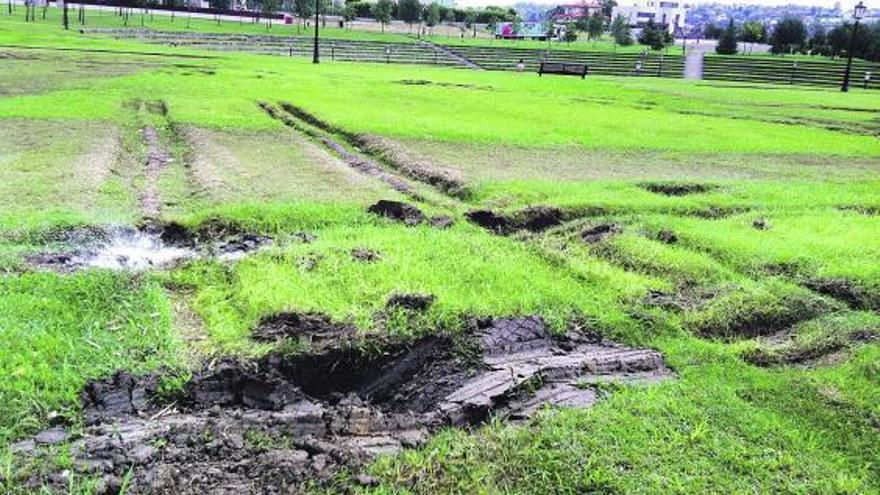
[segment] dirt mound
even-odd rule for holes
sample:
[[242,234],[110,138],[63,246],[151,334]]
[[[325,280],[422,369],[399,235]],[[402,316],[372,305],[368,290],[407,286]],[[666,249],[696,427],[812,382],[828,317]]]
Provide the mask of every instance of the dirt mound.
[[581,237],[584,242],[591,243],[597,243],[602,242],[609,238],[622,232],[622,228],[617,224],[608,222],[609,223],[602,223],[588,228],[582,231]]
[[456,222],[451,216],[439,215],[441,216],[436,216],[429,219],[429,223],[434,227],[438,229],[446,229],[452,226]]
[[465,216],[473,223],[497,234],[506,235],[516,231],[523,230],[537,233],[562,224],[565,219],[563,211],[557,208],[549,206],[532,206],[507,214],[499,214],[489,210],[475,210],[470,212]]
[[655,182],[641,184],[640,187],[654,193],[670,196],[680,196],[704,193],[717,189],[719,186],[708,184],[677,182],[670,182],[656,183]]
[[[307,483],[326,483],[343,467],[354,471],[377,455],[424,443],[434,431],[446,425],[470,426],[484,421],[492,414],[525,419],[543,406],[587,407],[603,396],[603,382],[654,381],[672,376],[658,353],[572,335],[555,339],[539,317],[528,317],[489,321],[474,327],[473,356],[467,359],[453,352],[456,347],[448,337],[429,336],[412,343],[388,342],[368,350],[345,338],[313,354],[290,356],[271,354],[259,360],[226,359],[198,373],[171,404],[161,407],[148,400],[155,376],[142,381],[123,374],[89,385],[87,409],[101,412],[69,446],[74,467],[103,479],[105,490],[117,490],[124,475],[131,469],[129,493],[233,493],[237,494],[288,493]],[[326,322],[298,315],[288,327],[323,328]],[[36,455],[39,450],[35,439],[14,446],[20,454]],[[51,476],[33,483],[48,482],[63,487],[63,477]],[[62,431],[44,435],[61,439]]]
[[377,215],[386,217],[396,221],[404,223],[408,225],[416,225],[422,223],[426,218],[423,212],[418,208],[412,205],[398,201],[386,200],[381,200],[367,208],[369,212]]

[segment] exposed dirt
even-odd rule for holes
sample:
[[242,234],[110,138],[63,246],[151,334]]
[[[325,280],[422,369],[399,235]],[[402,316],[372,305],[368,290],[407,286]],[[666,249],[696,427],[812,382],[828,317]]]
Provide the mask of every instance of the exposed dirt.
[[353,144],[358,146],[371,155],[380,159],[396,170],[413,179],[436,187],[447,194],[460,199],[464,199],[470,196],[471,192],[456,172],[433,164],[430,160],[424,157],[415,155],[409,150],[385,138],[378,136],[361,134],[352,137]]
[[[221,494],[294,493],[305,483],[325,484],[343,467],[355,472],[376,455],[423,444],[435,430],[447,425],[467,426],[481,423],[493,414],[515,419],[527,418],[543,406],[586,407],[602,398],[605,382],[657,381],[673,376],[657,352],[629,348],[573,334],[554,339],[540,318],[525,317],[475,323],[472,358],[466,359],[454,352],[454,343],[447,337],[426,337],[411,344],[385,342],[380,348],[364,352],[350,336],[328,337],[327,345],[312,354],[289,357],[273,354],[255,361],[225,359],[199,372],[171,402],[155,402],[156,374],[138,379],[123,373],[88,385],[83,397],[87,424],[80,438],[72,440],[70,450],[74,468],[102,477],[106,493],[117,491],[124,475],[131,469],[129,493]],[[271,325],[303,329],[297,335],[328,327],[323,320],[298,315],[291,322],[273,321]],[[37,456],[40,449],[35,438],[13,446],[19,454]],[[64,477],[57,473],[30,480],[64,488]],[[40,435],[60,443],[68,439],[68,431],[56,428]],[[352,481],[370,485],[376,481],[360,476]]]
[[497,214],[490,210],[475,210],[467,213],[466,216],[468,220],[477,225],[495,233],[501,235],[505,235],[510,232],[511,228],[509,220],[505,217]]
[[821,294],[826,295],[843,302],[855,309],[871,309],[871,307],[880,303],[880,296],[874,296],[875,301],[872,303],[870,296],[865,290],[849,280],[841,278],[810,278],[803,284],[810,289]]
[[691,209],[683,211],[682,213],[689,216],[693,216],[710,220],[726,218],[749,211],[749,208],[741,207],[716,206],[712,205],[699,209]]
[[422,223],[426,218],[423,212],[418,208],[412,205],[398,201],[386,200],[381,200],[367,208],[369,212],[381,216],[409,225],[416,225]]
[[656,233],[655,239],[665,244],[676,244],[678,241],[677,235],[673,231],[667,230],[661,230]]
[[395,190],[419,201],[422,197],[416,192],[412,185],[402,178],[387,171],[376,161],[355,151],[350,150],[332,136],[340,131],[289,104],[284,104],[285,113],[272,104],[265,102],[257,103],[269,116],[282,122],[286,125],[312,138],[334,153],[350,167],[365,175],[372,177],[386,184]]
[[165,224],[149,221],[139,228],[119,227],[106,229],[92,228],[80,228],[54,236],[56,241],[64,243],[67,247],[66,251],[35,254],[26,257],[27,264],[34,268],[64,273],[93,268],[104,268],[122,270],[137,270],[172,267],[184,261],[199,258],[215,258],[222,261],[235,261],[271,243],[272,239],[265,236],[239,232],[233,229],[216,230],[208,223],[194,230],[172,223]]
[[853,332],[842,338],[832,337],[816,341],[807,346],[800,346],[792,344],[791,335],[782,342],[775,345],[766,345],[744,352],[741,358],[752,364],[764,367],[798,364],[805,365],[823,365],[831,356],[844,352],[848,349],[857,345],[880,340],[880,329],[865,329],[860,331]]
[[742,309],[732,314],[729,318],[722,321],[712,321],[700,323],[694,326],[695,333],[707,337],[711,337],[729,340],[771,335],[779,332],[794,325],[834,310],[836,305],[817,296],[793,295],[783,299],[776,304],[753,308],[748,311]]
[[161,172],[170,162],[170,157],[161,142],[158,133],[154,127],[146,126],[141,130],[147,149],[147,156],[145,164],[144,186],[141,193],[140,206],[144,218],[158,219],[161,209],[161,203],[158,190],[158,183]]
[[370,263],[375,262],[381,260],[381,255],[376,251],[367,248],[361,247],[357,247],[359,248],[352,249],[350,253],[355,260],[360,261],[366,263]]
[[867,205],[844,205],[838,207],[839,210],[844,211],[853,211],[866,216],[877,216],[880,212],[880,207]]
[[615,223],[607,222],[589,227],[582,231],[581,237],[584,242],[591,243],[597,243],[602,242],[613,236],[618,234],[623,231],[622,227]]
[[760,217],[753,220],[752,225],[756,230],[762,230],[760,231],[769,230],[771,227],[770,222],[764,217]]
[[651,192],[671,196],[680,196],[705,193],[719,188],[715,185],[697,183],[675,182],[651,182],[640,184],[641,187]]
[[698,309],[721,293],[730,289],[728,288],[711,288],[695,286],[681,286],[674,292],[669,292],[654,290],[650,290],[644,299],[644,303],[650,306],[659,307],[666,310],[681,312],[692,311]]
[[311,343],[320,345],[329,341],[335,341],[355,337],[357,330],[355,326],[333,322],[328,316],[314,313],[282,313],[263,319],[252,334],[253,338],[260,341],[276,342],[287,339],[305,339]]
[[436,298],[434,295],[417,293],[408,293],[404,294],[392,294],[389,298],[385,306],[390,309],[405,309],[417,311],[423,311],[428,309],[434,302]]
[[532,206],[507,214],[500,214],[490,210],[475,210],[467,213],[467,218],[473,223],[500,235],[507,235],[517,231],[525,231],[537,233],[562,224],[566,220],[566,216],[562,210],[549,206]]
[[454,225],[455,221],[452,217],[444,215],[439,215],[441,216],[436,216],[429,219],[430,225],[438,229],[446,229]]

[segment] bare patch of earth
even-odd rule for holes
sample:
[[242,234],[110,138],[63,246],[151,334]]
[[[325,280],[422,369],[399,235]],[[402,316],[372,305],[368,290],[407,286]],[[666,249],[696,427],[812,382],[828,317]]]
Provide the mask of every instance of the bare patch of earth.
[[[494,414],[516,420],[527,418],[545,406],[589,407],[602,397],[605,382],[653,382],[673,376],[658,352],[627,347],[574,333],[556,339],[539,317],[528,317],[476,322],[469,352],[457,352],[454,340],[443,336],[426,337],[409,344],[386,342],[379,348],[366,352],[344,327],[327,334],[328,322],[313,315],[269,321],[272,326],[291,324],[294,338],[298,329],[330,335],[328,342],[311,353],[294,356],[271,354],[259,360],[224,359],[196,374],[181,393],[162,402],[157,401],[159,374],[136,378],[123,372],[88,384],[82,395],[86,427],[77,435],[59,425],[13,447],[20,457],[39,456],[43,446],[69,442],[74,468],[101,478],[105,493],[117,491],[126,472],[132,471],[127,493],[238,494],[290,493],[309,483],[326,484],[341,470],[355,472],[376,455],[424,444],[433,432],[447,425],[464,426],[480,424]],[[30,481],[35,487],[43,482],[62,490],[69,473],[57,472]]]

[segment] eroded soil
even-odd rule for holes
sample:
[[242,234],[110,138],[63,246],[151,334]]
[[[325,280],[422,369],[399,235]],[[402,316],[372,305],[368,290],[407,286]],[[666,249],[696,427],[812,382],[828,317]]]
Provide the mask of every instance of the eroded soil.
[[[104,492],[116,492],[129,468],[133,469],[128,493],[233,493],[240,494],[289,493],[308,483],[326,484],[342,469],[355,473],[376,455],[424,444],[437,429],[447,425],[468,426],[480,424],[494,414],[516,420],[528,418],[544,406],[589,407],[604,395],[602,382],[653,382],[673,376],[656,351],[631,348],[572,332],[561,338],[553,337],[540,317],[526,317],[476,322],[465,353],[450,336],[429,336],[411,343],[385,342],[375,349],[364,350],[353,329],[335,324],[320,315],[286,315],[265,320],[257,332],[266,339],[301,338],[320,343],[308,353],[290,356],[273,353],[257,360],[224,359],[198,372],[179,394],[158,400],[159,374],[136,378],[124,373],[90,383],[82,393],[86,426],[78,438],[58,425],[14,447],[21,456],[38,456],[43,445],[70,441],[75,468],[101,478]],[[56,472],[43,479],[33,478],[34,487],[43,481],[62,489],[68,472]]]

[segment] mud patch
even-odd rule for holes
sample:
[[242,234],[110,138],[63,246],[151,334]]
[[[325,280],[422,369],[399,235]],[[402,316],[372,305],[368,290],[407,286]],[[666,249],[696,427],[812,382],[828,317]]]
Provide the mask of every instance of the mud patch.
[[352,143],[387,164],[394,169],[413,179],[436,187],[448,195],[461,199],[466,199],[471,196],[471,192],[454,171],[437,166],[424,157],[414,157],[410,151],[387,139],[377,136],[360,134],[352,137]]
[[615,223],[606,222],[590,227],[581,232],[581,237],[584,242],[592,244],[602,242],[615,235],[622,233],[622,227]]
[[276,342],[287,339],[304,339],[314,344],[322,344],[332,341],[338,341],[349,338],[353,338],[358,330],[353,326],[335,322],[325,315],[314,313],[283,313],[263,319],[252,334],[254,340],[269,342]]
[[384,183],[393,189],[414,199],[421,201],[421,197],[407,181],[396,175],[385,171],[378,162],[356,151],[350,150],[337,140],[335,136],[340,135],[341,131],[327,124],[289,104],[283,104],[286,113],[269,103],[265,102],[258,102],[258,106],[271,117],[279,121],[318,142],[337,156],[350,167],[363,174],[374,178]]
[[477,225],[499,235],[507,235],[517,231],[526,231],[536,233],[542,232],[550,228],[561,225],[566,219],[564,212],[558,208],[547,206],[532,206],[507,214],[499,214],[490,210],[475,210],[467,213],[468,220]]
[[418,208],[412,205],[398,201],[384,200],[380,200],[368,208],[368,212],[381,216],[409,225],[416,225],[422,223],[426,218],[423,212]]
[[159,224],[149,223],[139,228],[119,227],[102,230],[96,229],[90,230],[88,235],[75,234],[67,237],[64,242],[69,247],[64,252],[42,253],[26,257],[27,264],[34,268],[66,273],[86,269],[103,269],[140,271],[149,269],[170,268],[188,260],[212,258],[222,261],[235,261],[271,243],[271,238],[252,234],[229,233],[211,238],[199,232],[194,232],[176,224]]
[[760,217],[753,220],[752,225],[753,228],[760,231],[769,230],[771,226],[770,222],[764,217]]
[[694,194],[700,194],[709,192],[718,189],[718,185],[696,183],[676,182],[652,182],[639,184],[641,188],[653,193],[669,196],[682,196]]
[[[355,472],[376,455],[423,444],[435,430],[448,425],[467,426],[481,423],[494,414],[514,419],[527,418],[544,406],[587,407],[599,400],[608,390],[602,383],[652,382],[673,376],[657,352],[626,347],[573,334],[555,339],[540,318],[526,317],[483,322],[474,328],[473,357],[467,359],[453,351],[453,340],[442,336],[424,338],[409,344],[389,342],[366,352],[345,338],[316,353],[292,357],[273,354],[255,361],[225,359],[197,374],[173,402],[177,406],[154,404],[134,406],[132,390],[149,390],[124,376],[90,384],[99,403],[122,405],[104,409],[102,415],[82,429],[82,437],[71,442],[70,451],[75,468],[102,478],[105,489],[117,489],[123,475],[131,469],[130,493],[234,493],[238,494],[285,493],[298,490],[304,483],[328,483],[342,467]],[[36,455],[40,450],[32,439],[13,447],[19,454]],[[298,315],[292,325],[298,328],[314,324]],[[64,487],[51,475],[31,483],[49,482]]]
[[170,163],[171,159],[161,142],[157,130],[151,126],[147,126],[142,129],[143,138],[147,148],[147,156],[145,166],[145,182],[140,201],[141,210],[145,218],[158,219],[161,208],[161,203],[158,191],[158,182],[162,170]]

